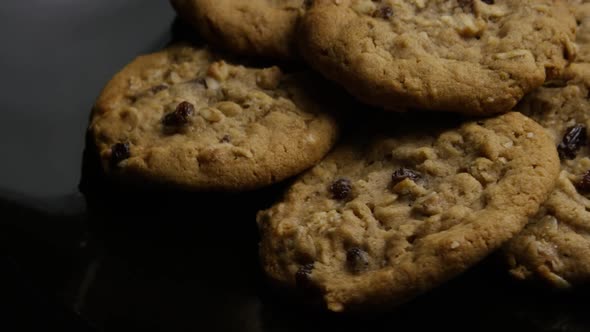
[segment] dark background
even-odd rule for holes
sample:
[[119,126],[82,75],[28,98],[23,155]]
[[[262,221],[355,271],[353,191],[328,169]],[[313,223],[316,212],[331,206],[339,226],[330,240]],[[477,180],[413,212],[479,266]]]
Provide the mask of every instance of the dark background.
[[75,192],[80,176],[84,134],[92,104],[102,88],[114,73],[139,54],[157,50],[169,42],[174,13],[168,2],[164,0],[2,0],[0,7],[0,71],[3,77],[0,83],[0,192],[7,192],[46,199],[65,196]]
[[[159,332],[202,331],[412,331],[450,330],[455,331],[590,331],[590,317],[587,313],[587,292],[561,293],[516,283],[509,278],[498,257],[494,256],[455,280],[389,313],[370,317],[349,317],[314,312],[269,286],[258,266],[255,212],[273,202],[283,189],[281,185],[245,195],[209,195],[161,191],[147,192],[113,186],[102,179],[88,150],[82,172],[85,131],[92,104],[109,78],[137,55],[160,49],[180,34],[192,33],[174,22],[175,16],[167,0],[2,0],[0,7],[0,107],[0,308],[0,331],[140,331]],[[77,189],[82,176],[83,182],[84,196]]]
[[65,286],[57,280],[70,280],[84,260],[76,245],[86,219],[85,202],[77,189],[81,173],[85,131],[92,105],[101,89],[115,72],[139,54],[157,50],[169,42],[174,13],[167,1],[155,0],[1,0],[0,9],[0,142],[0,307],[5,308],[0,316],[0,331],[86,331],[88,324],[77,318],[62,295]]

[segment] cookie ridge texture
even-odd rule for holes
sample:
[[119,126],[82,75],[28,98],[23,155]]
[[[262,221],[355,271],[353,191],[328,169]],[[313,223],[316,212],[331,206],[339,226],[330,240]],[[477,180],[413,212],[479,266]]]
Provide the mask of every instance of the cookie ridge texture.
[[308,0],[170,0],[179,16],[196,28],[199,33],[211,44],[220,46],[238,54],[269,57],[283,59],[293,59],[298,58],[296,43],[297,26],[308,5]]
[[590,281],[590,198],[590,153],[587,140],[587,129],[590,124],[590,102],[587,97],[590,92],[590,64],[572,64],[565,74],[565,86],[549,86],[541,88],[525,98],[519,109],[536,120],[550,132],[561,156],[561,171],[555,188],[536,216],[532,218],[526,228],[506,245],[504,249],[508,259],[511,274],[519,279],[541,280],[554,287],[565,288]]
[[348,311],[386,309],[404,302],[461,273],[497,249],[521,230],[543,202],[554,185],[559,166],[558,156],[550,138],[537,123],[518,113],[510,113],[494,118],[430,130],[419,123],[416,129],[401,135],[397,130],[373,135],[373,142],[363,142],[363,136],[341,145],[293,184],[282,200],[270,208],[259,213],[257,219],[261,236],[260,252],[263,268],[272,280],[307,294],[314,294],[332,311]]
[[480,115],[507,112],[527,93],[542,85],[545,80],[557,76],[575,56],[574,36],[575,32],[575,18],[561,0],[499,0],[491,1],[469,0],[338,0],[316,0],[301,21],[300,50],[303,56],[316,70],[345,87],[349,93],[366,103],[388,109],[413,108],[456,112]]
[[195,190],[241,191],[265,186],[295,175],[312,166],[326,154],[337,138],[338,126],[333,116],[326,112],[336,105],[321,87],[323,81],[309,72],[283,73],[278,67],[252,68],[226,62],[223,58],[207,50],[183,45],[139,57],[122,69],[106,86],[95,104],[89,129],[96,145],[106,173],[122,178],[145,180]]

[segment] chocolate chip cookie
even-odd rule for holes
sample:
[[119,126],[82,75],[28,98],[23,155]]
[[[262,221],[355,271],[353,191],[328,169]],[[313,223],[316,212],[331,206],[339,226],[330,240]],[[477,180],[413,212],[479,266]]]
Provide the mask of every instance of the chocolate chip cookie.
[[342,311],[384,308],[401,303],[459,274],[498,248],[522,229],[553,187],[559,168],[558,155],[550,137],[537,123],[519,113],[509,113],[492,119],[430,128],[420,122],[405,133],[403,127],[413,127],[408,123],[374,136],[370,143],[362,135],[343,144],[294,183],[282,200],[269,209],[259,213],[257,219],[261,235],[261,258],[265,270],[272,279],[308,294],[317,294],[331,311]]
[[350,93],[366,103],[390,109],[404,108],[419,108],[481,115],[508,111],[527,93],[542,85],[546,79],[556,76],[575,56],[574,36],[575,20],[571,12],[561,1],[546,0],[316,0],[301,21],[300,51],[306,60],[321,73],[345,87]]
[[561,171],[555,188],[539,212],[519,235],[509,242],[505,249],[508,256],[512,274],[520,279],[541,279],[559,287],[567,287],[571,285],[590,281],[590,203],[590,151],[588,145],[588,129],[590,125],[590,64],[572,64],[566,74],[567,81],[564,86],[549,86],[542,88],[525,98],[519,109],[536,120],[550,132],[561,159]]
[[107,173],[129,178],[136,178],[178,186],[193,190],[237,191],[261,187],[294,175],[312,166],[326,154],[335,141],[338,128],[334,118],[324,111],[335,105],[322,87],[322,81],[312,74],[304,72],[285,74],[277,67],[257,69],[229,63],[207,50],[184,46],[177,46],[149,55],[138,57],[113,78],[104,89],[94,107],[90,130]]
[[295,38],[296,30],[299,21],[311,1],[307,0],[170,0],[179,16],[197,28],[200,33],[209,43],[223,47],[239,54],[270,57],[285,59],[292,59],[297,57]]

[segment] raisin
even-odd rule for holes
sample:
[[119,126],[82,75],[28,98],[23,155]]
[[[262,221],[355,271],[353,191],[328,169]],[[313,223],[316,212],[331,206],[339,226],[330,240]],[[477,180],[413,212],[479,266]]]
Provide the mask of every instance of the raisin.
[[402,181],[407,178],[412,180],[413,181],[417,181],[421,176],[420,174],[410,169],[401,167],[403,168],[401,168],[393,172],[392,176],[392,180],[393,184],[396,184]]
[[163,84],[159,85],[158,85],[151,88],[152,93],[155,94],[159,92],[167,89],[168,87],[167,85]]
[[220,142],[223,143],[227,143],[231,142],[231,138],[230,135],[225,135],[221,138]]
[[389,19],[392,15],[393,17],[393,10],[391,7],[387,6],[384,6],[379,9],[375,10],[373,13],[373,17],[383,18],[384,19]]
[[473,12],[473,0],[459,0],[458,2],[460,7],[466,11],[471,12]]
[[357,247],[353,247],[347,251],[346,257],[347,265],[351,272],[357,274],[361,272],[366,270],[369,264],[369,257],[368,253]]
[[310,8],[313,4],[313,0],[304,0],[304,4],[305,8]]
[[561,143],[558,145],[557,149],[559,153],[560,158],[565,159],[573,159],[576,157],[576,153],[582,146],[586,145],[587,135],[587,131],[585,126],[578,124],[567,129],[566,133],[565,133]]
[[590,192],[590,170],[586,172],[585,172],[582,177],[580,181],[576,184],[576,188],[580,191],[585,192]]
[[311,274],[314,267],[314,263],[310,263],[302,266],[298,269],[295,275],[295,282],[297,287],[302,288],[311,288]]
[[494,4],[494,0],[483,0],[481,1],[487,4],[492,5]]
[[110,159],[111,167],[117,167],[120,162],[130,157],[130,151],[129,144],[127,143],[115,143],[111,148],[111,155]]
[[350,194],[352,189],[352,186],[351,181],[345,178],[342,178],[335,181],[331,184],[329,189],[332,194],[333,199],[343,200],[347,198]]
[[173,112],[166,114],[163,118],[162,123],[166,126],[178,127],[179,126],[185,125],[189,122],[189,118],[194,112],[194,107],[191,103],[184,101],[179,104]]

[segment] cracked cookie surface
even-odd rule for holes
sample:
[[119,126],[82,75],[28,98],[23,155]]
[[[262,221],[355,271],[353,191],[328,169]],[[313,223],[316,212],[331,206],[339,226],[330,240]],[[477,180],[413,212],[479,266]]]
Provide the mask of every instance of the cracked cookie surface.
[[333,117],[324,111],[334,106],[321,87],[321,79],[306,72],[283,74],[278,67],[252,68],[227,63],[207,50],[183,46],[177,46],[152,54],[139,57],[128,65],[109,82],[96,102],[89,130],[97,146],[105,171],[123,177],[137,178],[174,185],[193,190],[224,190],[233,191],[250,189],[270,184],[294,175],[312,166],[326,154],[336,139],[337,125]]
[[555,188],[540,210],[523,231],[506,245],[505,249],[511,268],[511,274],[520,279],[541,279],[557,287],[568,287],[574,284],[587,283],[590,279],[590,186],[590,153],[587,140],[587,129],[590,125],[590,64],[572,64],[565,75],[567,80],[564,86],[544,87],[527,96],[518,109],[533,118],[546,128],[553,137],[554,144],[560,152],[561,160],[561,171]]
[[265,271],[272,279],[305,292],[310,290],[321,297],[329,309],[335,311],[362,310],[400,304],[462,272],[499,247],[522,229],[531,215],[535,213],[553,187],[559,166],[558,156],[550,138],[538,124],[519,113],[509,113],[498,117],[480,121],[427,129],[423,123],[406,123],[398,129],[374,135],[370,142],[360,136],[338,147],[323,160],[294,183],[282,200],[269,209],[259,213],[257,218],[261,236],[261,258]]
[[467,114],[489,114],[508,111],[527,93],[542,85],[546,79],[558,75],[575,55],[574,37],[575,19],[567,7],[559,0],[368,0],[316,0],[301,22],[300,51],[311,65],[326,76],[344,86],[352,95],[369,104],[391,109],[402,107],[459,112]]
[[292,59],[297,57],[295,37],[297,26],[301,17],[309,5],[310,0],[170,0],[179,15],[196,28],[199,32],[209,43],[223,47],[239,54],[272,57],[284,59]]

